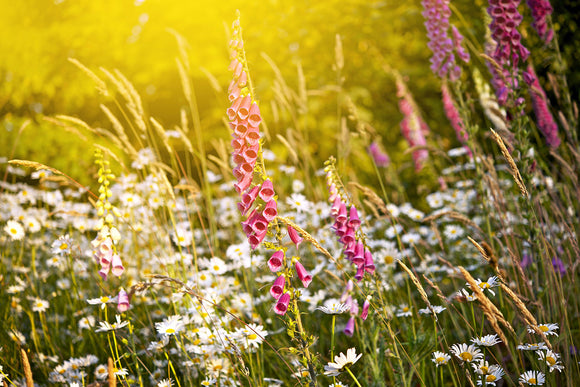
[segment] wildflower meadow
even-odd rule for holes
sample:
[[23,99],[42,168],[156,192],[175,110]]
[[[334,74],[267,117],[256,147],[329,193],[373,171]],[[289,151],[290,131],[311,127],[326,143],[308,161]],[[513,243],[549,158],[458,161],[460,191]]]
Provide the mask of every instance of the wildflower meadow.
[[2,5],[6,29],[0,73],[0,131],[0,383],[4,386],[494,386],[580,386],[580,153],[578,111],[577,40],[560,37],[575,29],[574,11],[549,0],[419,0],[395,5],[388,1],[258,2],[254,5],[136,1],[76,2],[59,0],[38,11],[39,0]]

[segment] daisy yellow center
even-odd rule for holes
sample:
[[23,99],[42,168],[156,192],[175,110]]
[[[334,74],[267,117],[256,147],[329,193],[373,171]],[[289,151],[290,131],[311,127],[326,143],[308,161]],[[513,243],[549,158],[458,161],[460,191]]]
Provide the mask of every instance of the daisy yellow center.
[[443,357],[438,357],[435,359],[437,363],[443,363],[445,362],[445,358]]
[[207,276],[204,274],[203,273],[200,277],[201,280],[203,281],[207,279]]
[[62,243],[60,246],[60,250],[64,250],[68,248],[68,244],[66,243]]
[[390,264],[394,262],[394,258],[390,255],[386,255],[388,256],[385,256],[384,260],[386,264]]
[[403,310],[403,312],[408,312],[409,311],[409,307],[404,307]]
[[220,364],[218,364],[213,367],[214,371],[219,371],[223,369],[223,366]]
[[182,236],[179,236],[178,239],[179,242],[182,242],[186,239]]
[[530,384],[537,384],[537,382],[536,378],[532,378],[534,377],[530,378],[529,377],[528,382]]
[[28,195],[28,193],[25,189],[24,191],[23,189],[22,194],[24,196]]
[[171,334],[175,333],[175,329],[171,328],[167,328],[169,329],[166,329],[166,333]]
[[306,370],[305,370],[301,372],[302,377],[308,377],[309,375],[308,371]]
[[257,339],[258,335],[257,337],[257,334],[253,333],[249,335],[248,334],[248,339],[253,340]]
[[107,296],[103,296],[100,301],[103,303],[105,303],[109,301],[109,297]]
[[14,228],[11,228],[10,231],[10,233],[15,234],[19,233],[18,232],[18,230]]
[[462,352],[460,355],[461,359],[465,361],[469,362],[473,360],[473,357],[471,353],[467,352]]
[[455,229],[451,229],[450,232],[451,234],[455,234],[457,231]]
[[548,326],[544,325],[540,325],[539,328],[542,332],[548,332],[549,330]]
[[480,367],[480,369],[483,374],[487,374],[488,370],[488,367],[484,366]]
[[488,382],[494,382],[497,378],[493,375],[487,375],[486,380]]
[[133,198],[132,197],[128,197],[130,198],[127,198],[127,202],[133,202]]
[[547,363],[551,366],[553,366],[556,362],[556,361],[553,357],[549,356],[547,356],[546,359]]
[[216,271],[219,271],[220,267],[218,265],[214,265],[213,269]]
[[99,368],[97,369],[97,373],[102,374],[103,374],[107,373],[107,369],[103,367],[104,368]]

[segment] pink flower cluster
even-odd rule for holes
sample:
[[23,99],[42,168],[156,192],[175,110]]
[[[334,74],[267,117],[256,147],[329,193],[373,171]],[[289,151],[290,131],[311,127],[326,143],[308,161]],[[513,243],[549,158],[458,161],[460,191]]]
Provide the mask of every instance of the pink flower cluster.
[[545,138],[548,145],[553,149],[559,148],[560,140],[558,136],[558,127],[548,106],[548,100],[544,91],[538,80],[537,76],[532,66],[528,65],[527,71],[524,78],[530,87],[530,94],[537,121],[538,128]]
[[[232,134],[233,161],[236,165],[232,172],[237,181],[234,185],[235,189],[241,196],[241,200],[238,204],[238,208],[243,216],[247,216],[246,220],[242,223],[243,229],[247,236],[251,246],[254,250],[263,240],[266,235],[269,223],[277,216],[277,204],[272,182],[268,179],[252,187],[257,159],[260,153],[260,140],[259,125],[262,119],[258,105],[252,98],[248,85],[248,79],[239,20],[236,20],[233,25],[233,36],[229,45],[231,52],[231,62],[229,68],[233,73],[233,78],[228,89],[228,95],[231,105],[227,110],[227,114]],[[263,203],[256,204],[256,198],[260,198]]]
[[532,16],[534,21],[533,21],[532,25],[538,33],[541,39],[547,44],[553,39],[554,33],[553,29],[548,29],[547,22],[547,18],[552,14],[553,10],[549,0],[527,0],[527,3],[531,11]]
[[[274,312],[279,315],[284,315],[287,311],[290,300],[290,292],[285,291],[286,278],[284,274],[280,274],[274,282],[269,292],[276,301],[274,308]],[[276,250],[268,261],[268,266],[272,272],[277,272],[284,268],[284,250]],[[306,289],[312,281],[312,277],[298,260],[295,260],[295,268],[298,278]],[[296,230],[290,226],[288,226],[288,232],[291,239],[296,245],[297,248],[303,239]]]
[[[351,293],[354,287],[353,281],[349,280],[341,297],[340,302],[345,304],[349,311],[350,317],[343,331],[344,334],[350,337],[352,337],[354,333],[356,325],[355,317],[359,314],[359,309],[358,302],[352,297]],[[369,311],[370,305],[370,295],[364,301],[362,310],[360,314],[361,319],[364,321],[367,319]]]
[[521,0],[489,0],[488,14],[492,17],[492,21],[490,25],[491,35],[495,43],[495,48],[490,54],[495,61],[502,69],[501,75],[496,68],[490,64],[488,66],[493,76],[492,83],[494,86],[500,105],[504,105],[506,102],[511,90],[518,87],[517,79],[513,76],[513,72],[517,69],[519,60],[526,61],[529,55],[529,51],[521,44],[521,36],[517,29],[523,18],[517,8]]
[[452,36],[448,37],[449,21],[451,14],[449,7],[449,0],[423,0],[422,3],[424,10],[422,14],[426,21],[424,24],[427,30],[427,35],[429,39],[428,47],[433,51],[433,55],[430,60],[431,64],[431,70],[437,75],[442,78],[449,77],[452,81],[460,78],[461,68],[457,65],[454,52],[465,62],[469,62],[469,54],[465,51],[461,45],[463,38],[457,29],[453,25],[452,30]]
[[463,122],[452,98],[451,94],[447,85],[444,82],[442,85],[442,100],[445,113],[456,133],[457,138],[465,147],[469,155],[471,155],[471,151],[466,145],[468,138],[468,134],[465,128],[464,122]]
[[[401,122],[401,130],[403,135],[411,147],[421,146],[425,146],[426,144],[425,134],[429,132],[429,128],[420,116],[416,110],[412,99],[402,81],[397,80],[397,96],[400,98],[399,103],[399,107],[404,116],[403,120]],[[424,161],[428,158],[428,151],[425,149],[414,150],[412,156],[415,164],[415,168],[417,171],[421,169]]]
[[105,281],[107,278],[110,270],[115,276],[120,277],[124,271],[124,268],[120,256],[115,252],[113,236],[116,240],[115,234],[111,235],[108,227],[104,226],[99,232],[96,238],[91,243],[94,249],[93,254],[94,258],[98,261],[101,266],[99,274]]
[[340,243],[342,244],[345,257],[357,266],[357,272],[354,278],[360,281],[366,272],[372,274],[375,270],[374,260],[370,251],[365,245],[362,239],[356,235],[361,223],[356,207],[352,204],[347,211],[347,206],[340,195],[336,186],[332,180],[331,171],[327,175],[327,183],[330,194],[329,200],[333,203],[331,207],[331,215],[335,221],[332,227],[339,239]]

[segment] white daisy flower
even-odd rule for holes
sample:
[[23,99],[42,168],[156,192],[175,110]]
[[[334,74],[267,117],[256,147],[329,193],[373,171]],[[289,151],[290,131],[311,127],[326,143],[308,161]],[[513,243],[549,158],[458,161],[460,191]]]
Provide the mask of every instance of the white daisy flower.
[[530,351],[535,351],[548,349],[547,345],[543,342],[540,342],[536,343],[531,343],[521,344],[517,346],[518,351],[519,350]]
[[492,334],[494,335],[488,335],[478,338],[472,338],[471,341],[475,344],[482,346],[492,346],[494,345],[503,342],[498,338],[497,334]]
[[524,383],[530,385],[543,385],[545,381],[545,376],[542,372],[536,371],[527,371],[521,375],[520,376],[519,381],[520,383]]
[[549,367],[549,371],[552,372],[556,370],[560,372],[564,369],[560,359],[560,355],[548,349],[546,352],[540,351],[535,352],[539,355],[538,360],[546,362]]
[[[546,324],[540,324],[536,327],[540,330],[547,336],[549,335],[553,335],[558,336],[558,333],[555,331],[559,329],[559,328],[558,324],[548,323],[544,323]],[[529,325],[528,327],[528,332],[531,333],[535,333],[535,332]]]
[[432,355],[433,356],[432,360],[435,364],[437,368],[440,365],[446,365],[449,361],[451,359],[450,355],[439,351],[435,351]]
[[14,240],[21,240],[24,236],[25,234],[24,229],[22,226],[19,222],[13,220],[9,220],[5,226],[4,231],[9,234],[13,241]]
[[464,229],[459,226],[455,225],[447,225],[444,230],[444,235],[450,240],[455,240],[459,238],[464,235],[465,232]]
[[182,331],[186,327],[182,319],[182,316],[178,315],[167,317],[164,321],[155,323],[155,326],[158,333],[164,335],[175,335]]
[[351,366],[357,362],[363,354],[356,354],[356,348],[351,348],[347,350],[347,354],[346,356],[342,353],[334,357],[334,362],[330,362],[324,366],[324,374],[328,376],[337,376],[347,368]]
[[450,349],[451,353],[452,353],[458,358],[463,361],[470,363],[474,361],[477,361],[483,358],[483,355],[479,349],[474,345],[468,345],[463,343],[461,344],[454,344]]

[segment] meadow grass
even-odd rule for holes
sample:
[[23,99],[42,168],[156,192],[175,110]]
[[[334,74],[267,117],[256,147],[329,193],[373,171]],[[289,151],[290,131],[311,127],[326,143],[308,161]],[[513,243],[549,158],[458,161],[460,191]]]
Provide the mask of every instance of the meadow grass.
[[[458,148],[445,149],[429,139],[428,128],[404,76],[377,52],[373,53],[396,87],[403,119],[400,130],[409,143],[405,164],[396,166],[382,150],[381,137],[342,88],[341,69],[349,64],[339,37],[335,40],[337,85],[331,85],[337,101],[335,138],[312,138],[308,105],[319,92],[308,90],[299,69],[297,91],[290,87],[269,57],[278,78],[273,93],[294,125],[285,135],[271,135],[253,87],[238,16],[231,29],[232,84],[222,90],[226,126],[232,135],[206,144],[185,48],[176,62],[188,107],[179,124],[169,130],[148,114],[131,82],[120,71],[93,70],[72,59],[109,100],[100,107],[112,130],[94,128],[78,118],[59,115],[45,118],[55,125],[106,136],[112,146],[95,148],[94,187],[83,187],[64,172],[32,161],[9,160],[1,187],[1,289],[0,378],[5,385],[276,386],[281,385],[386,386],[510,386],[523,385],[574,386],[580,383],[578,273],[579,260],[580,160],[576,105],[566,88],[565,74],[549,74],[555,102],[549,107],[545,92],[513,63],[503,64],[490,51],[485,55],[496,83],[503,79],[505,89],[496,95],[475,65],[453,63],[434,67],[441,77],[446,114],[458,134]],[[320,162],[308,144],[327,140],[336,142],[336,155]],[[414,170],[420,185],[412,188],[400,176]],[[370,164],[375,174],[360,180],[356,168]],[[558,41],[542,34],[558,62]],[[461,58],[460,39],[454,35],[455,53]],[[556,132],[544,125],[557,117]],[[269,148],[284,149],[285,159]]]

